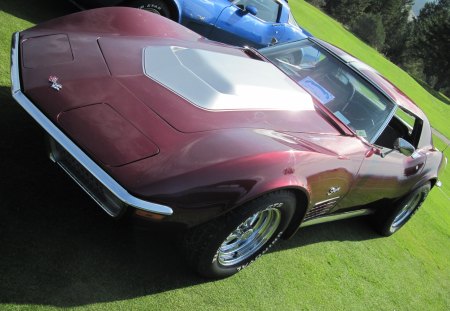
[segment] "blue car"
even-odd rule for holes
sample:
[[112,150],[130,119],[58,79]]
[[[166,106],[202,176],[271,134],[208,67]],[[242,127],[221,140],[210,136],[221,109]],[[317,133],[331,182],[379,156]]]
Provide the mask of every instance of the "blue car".
[[210,39],[230,44],[242,46],[246,45],[258,48],[265,47],[280,42],[284,42],[302,39],[312,35],[299,27],[292,14],[286,0],[135,0],[131,1],[117,0],[76,0],[77,5],[85,8],[90,7],[121,5],[136,7],[164,16],[178,22],[204,36]]

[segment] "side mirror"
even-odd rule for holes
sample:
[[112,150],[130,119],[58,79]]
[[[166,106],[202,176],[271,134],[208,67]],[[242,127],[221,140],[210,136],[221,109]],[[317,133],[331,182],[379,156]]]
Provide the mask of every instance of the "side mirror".
[[251,5],[247,5],[249,6],[246,6],[245,11],[255,16],[257,15],[258,11],[256,7]]
[[397,138],[394,143],[394,149],[397,150],[402,154],[406,156],[411,156],[415,151],[415,147],[403,138]]

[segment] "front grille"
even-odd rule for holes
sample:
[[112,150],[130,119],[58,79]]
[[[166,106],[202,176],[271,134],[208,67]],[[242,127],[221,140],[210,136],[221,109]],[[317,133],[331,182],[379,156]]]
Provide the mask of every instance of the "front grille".
[[54,140],[49,137],[50,157],[98,204],[110,215],[114,217],[117,217],[121,215],[125,209],[126,205],[121,201],[108,189],[101,183],[72,156]]
[[309,220],[313,218],[327,214],[334,206],[339,198],[340,197],[335,197],[337,198],[328,199],[328,200],[316,203],[316,205],[307,212],[304,218],[304,221]]

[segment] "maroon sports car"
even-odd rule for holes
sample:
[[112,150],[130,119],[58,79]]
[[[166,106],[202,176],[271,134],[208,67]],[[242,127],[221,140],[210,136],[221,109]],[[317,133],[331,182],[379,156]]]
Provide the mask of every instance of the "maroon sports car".
[[443,155],[433,146],[430,124],[423,112],[406,96],[373,69],[331,45],[313,38],[271,47],[259,51],[212,42],[172,21],[144,11],[130,8],[104,8],[74,14],[47,22],[14,35],[12,45],[12,95],[48,134],[50,158],[60,166],[111,216],[118,217],[128,214],[181,232],[187,260],[200,274],[210,277],[224,277],[234,274],[264,254],[278,239],[291,237],[301,226],[338,219],[371,214],[374,226],[382,235],[391,235],[404,225],[421,205],[431,188],[438,183],[438,172],[443,162]]

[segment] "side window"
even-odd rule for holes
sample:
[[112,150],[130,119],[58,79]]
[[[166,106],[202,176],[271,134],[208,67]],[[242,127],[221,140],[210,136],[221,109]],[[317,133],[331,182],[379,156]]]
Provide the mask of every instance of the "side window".
[[406,140],[410,143],[417,148],[419,141],[422,128],[423,121],[411,113],[399,107],[391,120],[388,125],[380,136],[376,141],[376,145],[392,149],[394,142],[397,138],[402,138]]
[[244,10],[248,6],[252,6],[256,8],[257,12],[255,16],[262,20],[266,22],[273,23],[277,23],[279,18],[279,14],[281,9],[281,5],[275,0],[237,0],[232,2],[241,9]]

